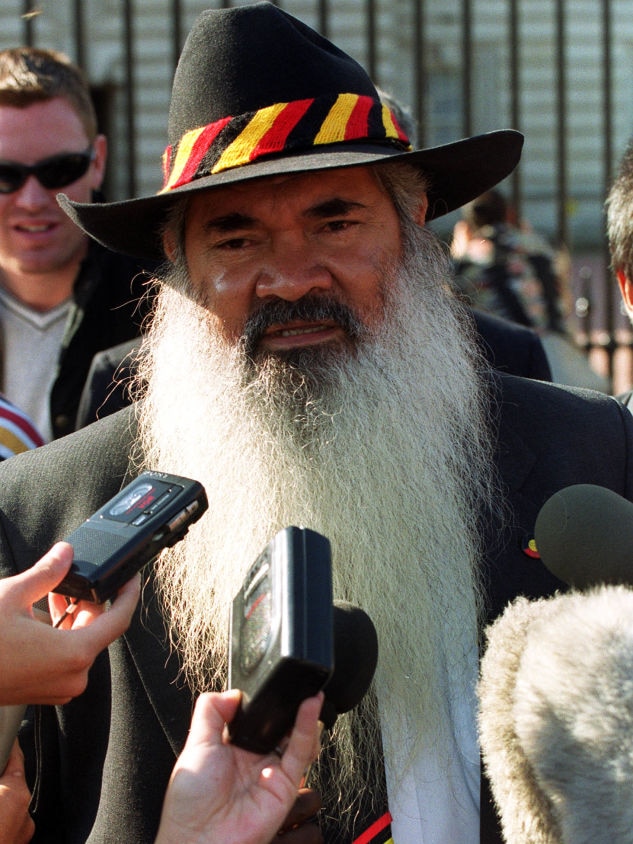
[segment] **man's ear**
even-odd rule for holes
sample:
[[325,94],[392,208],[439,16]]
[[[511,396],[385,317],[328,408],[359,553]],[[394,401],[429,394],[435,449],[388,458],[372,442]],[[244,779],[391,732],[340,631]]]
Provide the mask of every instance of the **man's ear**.
[[415,217],[415,220],[419,226],[424,226],[426,221],[426,217],[428,209],[428,198],[426,193],[424,193],[421,198]]
[[98,190],[102,185],[105,174],[107,154],[107,141],[106,136],[100,134],[95,137],[92,145],[94,153],[94,157],[92,162],[91,175],[91,185],[92,190]]
[[175,262],[177,251],[177,245],[174,231],[169,230],[164,232],[162,236],[163,249],[167,258],[171,263]]
[[633,282],[625,273],[622,269],[616,271],[616,275],[625,307],[630,318],[633,318]]

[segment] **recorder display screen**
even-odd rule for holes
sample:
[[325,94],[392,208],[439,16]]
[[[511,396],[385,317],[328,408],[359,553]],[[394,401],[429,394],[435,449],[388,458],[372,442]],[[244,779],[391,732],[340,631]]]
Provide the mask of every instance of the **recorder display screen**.
[[109,507],[102,517],[125,523],[141,524],[143,520],[159,510],[175,495],[183,490],[181,486],[143,478],[131,488],[124,490],[122,494],[114,499]]
[[272,600],[270,570],[270,562],[268,556],[265,552],[254,569],[244,592],[244,613],[241,626],[240,636],[241,668],[246,673],[251,672],[260,662],[266,651],[271,632],[272,618]]

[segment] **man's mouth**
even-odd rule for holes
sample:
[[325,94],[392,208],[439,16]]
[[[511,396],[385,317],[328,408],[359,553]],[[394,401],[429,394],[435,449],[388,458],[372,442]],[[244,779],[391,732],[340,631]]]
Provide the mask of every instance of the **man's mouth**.
[[297,336],[303,334],[316,332],[324,330],[322,326],[313,326],[315,327],[310,327],[291,329],[282,329],[275,331],[267,332],[268,336],[273,335],[277,335],[285,337]]
[[263,304],[258,311],[249,318],[245,327],[243,339],[246,353],[251,356],[256,355],[258,351],[283,352],[356,338],[361,330],[358,322],[351,309],[340,303],[319,298],[306,298],[296,302],[279,301]]
[[343,333],[343,328],[336,322],[330,320],[326,322],[292,324],[283,326],[275,325],[265,330],[259,341],[259,347],[271,351],[281,351],[326,342],[331,342]]
[[32,234],[38,234],[45,233],[52,230],[56,225],[53,223],[43,223],[39,224],[16,224],[15,229],[21,233]]

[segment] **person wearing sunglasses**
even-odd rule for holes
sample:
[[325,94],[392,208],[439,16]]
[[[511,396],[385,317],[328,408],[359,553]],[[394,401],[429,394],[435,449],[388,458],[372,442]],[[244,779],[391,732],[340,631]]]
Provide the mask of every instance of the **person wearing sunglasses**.
[[31,417],[46,441],[73,431],[81,393],[94,353],[138,336],[149,306],[138,309],[138,300],[146,288],[138,262],[111,252],[92,242],[73,225],[57,204],[56,195],[61,190],[80,203],[98,199],[106,167],[107,137],[98,133],[94,107],[84,73],[62,53],[21,46],[0,51],[0,350],[2,362],[0,389]]

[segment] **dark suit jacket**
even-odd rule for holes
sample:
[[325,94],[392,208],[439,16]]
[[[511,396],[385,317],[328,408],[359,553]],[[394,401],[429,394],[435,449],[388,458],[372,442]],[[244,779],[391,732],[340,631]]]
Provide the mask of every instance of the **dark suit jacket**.
[[615,397],[626,406],[633,413],[633,390],[630,390]]
[[76,430],[105,417],[129,405],[132,401],[129,387],[135,374],[141,342],[140,337],[112,347],[98,353],[93,357],[80,400],[75,425]]
[[505,373],[547,381],[552,381],[552,374],[545,350],[538,334],[532,329],[517,323],[513,323],[495,315],[472,309],[472,313],[483,353],[493,368]]
[[91,240],[88,253],[82,265],[73,289],[71,308],[68,316],[56,366],[56,375],[50,394],[50,410],[53,435],[56,439],[73,431],[81,394],[93,356],[99,351],[139,336],[142,324],[151,310],[151,296],[146,296],[149,276],[137,260],[110,251]]
[[[88,841],[136,844],[154,841],[166,781],[186,735],[192,707],[191,697],[179,681],[177,660],[168,648],[160,616],[156,611],[150,580],[130,630],[95,661],[86,693],[58,710],[44,706],[38,731],[41,765],[35,794],[36,842],[78,844]],[[513,510],[503,528],[491,523],[484,534],[485,560],[482,573],[489,590],[489,618],[496,616],[515,595],[544,596],[562,586],[540,562],[522,551],[533,532],[535,519],[544,501],[557,490],[579,481],[603,485],[628,498],[633,498],[633,416],[617,401],[606,396],[508,376],[499,376],[499,410],[498,462]],[[128,470],[128,455],[134,427],[133,408],[129,408],[68,437],[0,464],[0,569],[7,575],[33,564],[55,541],[65,536],[120,488]],[[482,801],[482,844],[500,841],[485,795]]]

